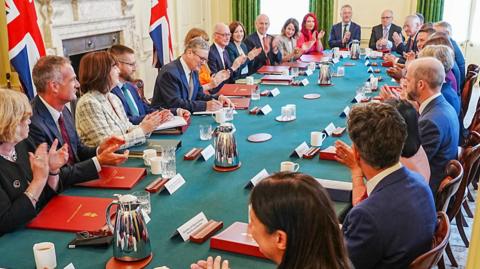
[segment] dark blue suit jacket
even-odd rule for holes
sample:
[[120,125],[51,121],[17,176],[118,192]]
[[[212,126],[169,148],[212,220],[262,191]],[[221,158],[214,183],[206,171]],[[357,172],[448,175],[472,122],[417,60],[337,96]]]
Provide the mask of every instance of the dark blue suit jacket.
[[125,97],[121,89],[117,86],[113,88],[111,92],[120,98],[125,111],[131,123],[138,125],[143,119],[147,114],[151,113],[156,110],[151,107],[142,100],[137,91],[134,85],[128,82],[125,82],[125,86],[129,91],[132,96],[137,107],[139,112],[139,116],[133,116],[129,106],[128,105]]
[[454,50],[455,58],[455,63],[457,64],[459,71],[460,80],[457,79],[457,83],[459,88],[459,93],[461,92],[465,78],[466,73],[465,66],[465,59],[461,50],[456,41],[451,38],[450,39]]
[[367,199],[351,209],[344,222],[342,227],[347,244],[348,252],[355,269],[405,269],[418,256],[430,249],[436,226],[436,213],[433,196],[421,175],[402,167],[381,180]]
[[[69,185],[98,178],[98,173],[95,164],[91,158],[96,156],[96,148],[84,146],[80,141],[70,112],[66,107],[62,112],[62,113],[69,138],[71,147],[74,154],[75,165],[66,165],[60,169],[60,179],[63,185]],[[55,138],[59,140],[58,149],[65,143],[57,127],[55,122],[47,108],[37,95],[32,101],[32,113],[29,136],[37,146],[42,143],[46,143],[51,146]]]
[[[226,49],[229,55],[231,63],[232,62],[233,64],[233,62],[236,58],[240,56],[240,54],[236,46],[233,42],[231,42],[227,45]],[[249,61],[248,57],[247,60],[239,67],[237,71],[238,71],[237,78],[243,78],[247,76],[247,74],[242,75],[241,72],[246,66],[248,67]],[[249,51],[246,45],[242,42],[240,45],[240,46],[245,54],[248,54]]]
[[460,103],[460,99],[456,91],[452,88],[451,84],[448,81],[442,84],[441,92],[446,101],[453,107],[458,117],[459,114],[460,116],[461,105]]
[[152,106],[156,107],[175,108],[181,108],[191,111],[189,112],[206,111],[206,102],[212,100],[213,96],[204,94],[203,89],[199,82],[198,72],[193,71],[193,78],[194,88],[192,96],[192,100],[188,100],[189,94],[189,87],[186,75],[179,58],[176,59],[161,68],[157,77],[155,84],[152,102]]
[[336,47],[345,48],[348,43],[352,41],[352,40],[356,40],[360,41],[361,39],[361,27],[357,24],[353,22],[351,22],[349,30],[351,33],[350,39],[348,40],[347,44],[342,44],[342,22],[341,22],[332,26],[329,39],[329,44],[331,48]]
[[[249,74],[256,73],[258,69],[259,69],[267,63],[267,57],[269,58],[271,66],[272,65],[278,64],[282,62],[282,55],[279,49],[277,54],[273,54],[273,49],[270,49],[267,55],[264,50],[253,60],[249,64]],[[247,52],[255,48],[261,48],[262,46],[260,39],[256,31],[248,36],[246,38],[244,42],[247,47]],[[270,48],[272,48],[273,36],[269,35],[271,41],[270,44]]]
[[[212,44],[209,51],[208,60],[208,65],[211,72],[213,74],[225,69],[230,71],[230,78],[220,84],[215,88],[210,90],[210,93],[214,94],[218,92],[223,86],[226,83],[234,83],[237,76],[237,70],[234,72],[231,68],[233,61],[232,62],[228,56],[226,60],[225,61],[225,68],[220,54],[215,44]],[[228,51],[227,54],[228,55]]]
[[429,103],[425,108],[419,118],[419,129],[421,142],[429,160],[431,175],[429,183],[433,193],[435,194],[441,181],[445,176],[445,168],[447,163],[451,160],[457,159],[458,144],[459,138],[459,121],[454,109],[446,100],[442,94]]
[[452,71],[455,77],[455,79],[457,83],[458,90],[457,92],[459,96],[461,92],[461,75],[460,70],[456,62],[453,62]]

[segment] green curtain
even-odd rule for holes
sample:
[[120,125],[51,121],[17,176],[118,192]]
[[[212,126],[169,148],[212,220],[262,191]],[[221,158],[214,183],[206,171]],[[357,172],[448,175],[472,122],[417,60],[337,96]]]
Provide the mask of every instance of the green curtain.
[[417,5],[417,12],[421,13],[424,17],[425,18],[425,22],[436,22],[441,21],[443,17],[444,1],[445,0],[418,0]]
[[318,22],[318,26],[319,30],[322,29],[325,31],[325,35],[322,41],[324,48],[328,48],[328,41],[331,28],[333,23],[334,5],[334,0],[309,0],[309,11],[317,15]]
[[232,0],[232,12],[233,20],[237,20],[243,23],[246,29],[247,35],[255,31],[255,22],[256,18],[260,13],[260,0]]

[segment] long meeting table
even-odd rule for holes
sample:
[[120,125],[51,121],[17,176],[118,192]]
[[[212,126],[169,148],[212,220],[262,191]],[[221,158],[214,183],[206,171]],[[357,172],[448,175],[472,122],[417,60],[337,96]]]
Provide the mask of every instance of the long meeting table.
[[[318,85],[318,68],[311,76],[298,78],[306,78],[310,81],[308,86],[285,86],[259,85],[261,91],[277,87],[281,91],[277,97],[263,97],[259,100],[251,102],[250,107],[270,105],[274,111],[266,115],[250,115],[247,110],[238,110],[233,121],[241,166],[238,170],[231,172],[219,172],[212,170],[214,156],[207,161],[183,161],[184,154],[194,147],[206,147],[214,141],[202,141],[199,137],[199,125],[206,124],[217,125],[211,116],[192,116],[191,125],[183,135],[178,136],[152,135],[151,139],[180,139],[183,143],[176,156],[176,168],[186,181],[184,185],[171,195],[166,192],[151,195],[151,220],[148,227],[153,255],[153,259],[147,268],[153,268],[165,265],[172,269],[189,268],[191,263],[209,256],[221,255],[225,259],[229,259],[231,268],[275,268],[274,264],[268,260],[230,253],[209,248],[209,240],[202,244],[184,242],[179,238],[170,239],[172,235],[178,227],[200,212],[204,212],[208,218],[224,222],[224,229],[236,221],[248,222],[248,201],[251,190],[244,187],[250,179],[264,168],[270,173],[279,171],[281,162],[289,160],[300,164],[299,171],[318,178],[350,182],[350,174],[347,168],[335,161],[319,160],[318,155],[313,159],[300,159],[289,156],[303,141],[310,143],[310,131],[322,131],[331,121],[337,126],[346,127],[346,119],[339,116],[346,106],[350,106],[358,88],[363,85],[369,76],[363,60],[354,61],[347,59],[333,66],[333,70],[347,62],[354,62],[356,66],[345,66],[345,77],[334,77],[332,86],[323,87]],[[63,268],[71,262],[77,268],[105,268],[105,264],[112,255],[112,246],[104,248],[80,247],[68,250],[67,245],[74,237],[74,233],[20,228],[13,232],[0,237],[0,268],[35,268],[32,246],[38,242],[49,241],[55,244],[57,260],[57,268]],[[130,190],[97,189],[74,187],[67,190],[62,194],[69,195],[107,197],[111,198],[116,193],[124,194],[143,189],[151,182],[158,177],[148,172],[147,176]],[[274,119],[280,114],[281,107],[288,104],[295,104],[297,119],[291,122],[279,122]],[[248,136],[257,133],[270,133],[273,139],[262,143],[252,143],[247,141]],[[327,137],[323,143],[322,148],[332,145],[338,138],[350,144],[347,132],[340,137]],[[142,159],[130,158],[123,166],[136,167],[145,167]],[[302,98],[307,93],[320,93],[320,99],[309,100]],[[370,62],[378,62],[381,73],[374,75],[388,78],[378,59]],[[339,212],[346,207],[345,203],[335,202],[335,209]]]

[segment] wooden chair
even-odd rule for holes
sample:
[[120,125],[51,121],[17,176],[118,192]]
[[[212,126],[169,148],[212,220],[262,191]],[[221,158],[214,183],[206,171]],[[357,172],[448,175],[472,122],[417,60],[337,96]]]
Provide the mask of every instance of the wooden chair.
[[477,82],[479,70],[479,66],[474,64],[470,64],[467,69],[464,85],[461,92],[462,117],[461,118],[463,119],[467,111],[470,100],[471,99],[472,91],[474,88],[475,83]]
[[[462,181],[464,171],[463,167],[459,161],[455,160],[451,160],[446,167],[446,176],[441,182],[436,194],[435,199],[436,210],[446,213],[452,196],[457,192],[459,188]],[[439,269],[445,268],[443,256],[440,257]],[[452,252],[448,242],[446,246],[447,250],[447,254]],[[449,258],[452,264],[457,261],[451,259],[449,254]]]
[[[432,242],[432,249],[418,257],[409,265],[409,269],[429,269],[436,265],[440,260],[440,263],[444,261],[439,259],[441,259],[443,252],[449,240],[450,234],[450,222],[447,215],[441,211],[437,213],[437,226]],[[440,265],[439,263],[439,268],[441,268]]]

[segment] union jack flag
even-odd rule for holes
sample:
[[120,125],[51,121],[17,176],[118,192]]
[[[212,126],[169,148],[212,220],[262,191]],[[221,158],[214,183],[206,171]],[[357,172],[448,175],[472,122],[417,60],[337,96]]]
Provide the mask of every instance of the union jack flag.
[[167,0],[152,0],[151,5],[150,33],[149,33],[152,39],[154,47],[154,54],[153,63],[156,68],[159,68],[166,64],[170,62],[173,57],[172,43],[170,35],[169,19],[167,13]]
[[36,95],[36,90],[32,81],[31,72],[35,64],[40,57],[45,55],[45,49],[42,37],[37,22],[37,17],[33,0],[5,0],[7,24],[9,58],[11,63],[19,75],[20,81],[27,96],[31,99]]

